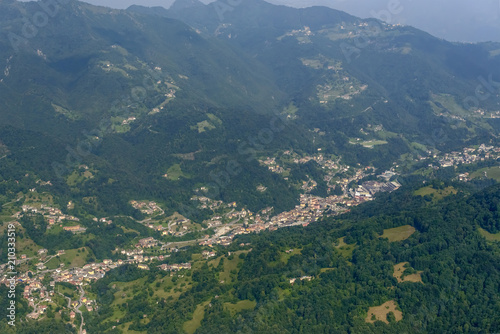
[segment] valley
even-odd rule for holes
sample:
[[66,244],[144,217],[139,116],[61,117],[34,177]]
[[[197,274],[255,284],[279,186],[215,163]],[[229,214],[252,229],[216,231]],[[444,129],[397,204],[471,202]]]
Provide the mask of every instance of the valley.
[[[500,296],[500,174],[499,170],[500,56],[498,43],[454,44],[405,25],[390,25],[374,19],[363,19],[325,7],[292,8],[255,0],[244,0],[230,5],[224,0],[206,4],[193,0],[177,0],[171,8],[133,6],[122,11],[71,0],[26,2],[8,0],[0,2],[0,157],[0,305],[15,305],[15,311],[0,307],[0,333],[199,333],[498,333]],[[48,20],[27,36],[26,21],[43,16]]]

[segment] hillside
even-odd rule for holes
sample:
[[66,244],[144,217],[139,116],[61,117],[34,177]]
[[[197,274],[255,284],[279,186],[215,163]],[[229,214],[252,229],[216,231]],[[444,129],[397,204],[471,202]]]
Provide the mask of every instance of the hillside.
[[[360,163],[386,169],[405,154],[418,157],[434,150],[447,151],[470,145],[495,141],[498,124],[495,119],[499,99],[495,92],[498,64],[497,45],[456,45],[439,40],[412,28],[390,26],[371,20],[362,20],[337,11],[319,7],[296,9],[273,5],[260,1],[244,1],[219,17],[221,3],[205,5],[195,1],[178,1],[169,10],[149,9],[135,6],[124,12],[71,1],[32,36],[23,37],[22,15],[34,16],[40,9],[38,3],[2,2],[2,44],[0,57],[6,61],[0,85],[0,95],[4,101],[0,115],[1,125],[14,127],[0,132],[0,139],[10,150],[12,159],[24,164],[41,178],[52,180],[62,174],[67,178],[80,164],[93,165],[102,175],[90,181],[79,197],[99,197],[99,213],[117,214],[131,196],[161,200],[173,212],[191,197],[196,187],[212,185],[216,197],[229,202],[237,201],[255,210],[271,205],[285,211],[294,205],[295,192],[258,165],[256,158],[293,148],[302,153],[323,152],[341,157],[350,165]],[[42,156],[54,156],[49,164],[28,158],[17,136],[34,139],[43,146],[34,150]],[[233,160],[243,167],[244,178],[231,178],[232,185],[220,191],[220,175]],[[262,178],[272,193],[287,194],[280,201],[255,192],[250,198],[241,193],[259,187],[258,178]],[[178,163],[186,175],[175,183],[166,182],[161,176]],[[276,124],[276,115],[286,123],[284,129],[264,138],[269,129],[260,124]],[[484,94],[476,97],[476,86],[486,81]],[[351,144],[357,141],[380,143],[369,147]],[[116,203],[111,203],[103,193],[114,193]],[[58,194],[73,192],[62,184]],[[195,152],[195,160],[178,158]],[[119,180],[111,188],[108,179]],[[13,129],[23,129],[12,138]]]
[[497,121],[488,117],[481,117],[477,110],[496,113],[499,109],[498,89],[499,71],[498,44],[454,44],[433,37],[421,31],[408,27],[389,25],[372,19],[362,20],[332,9],[317,7],[298,9],[275,6],[262,1],[244,1],[230,8],[219,1],[209,5],[164,12],[160,14],[179,19],[211,35],[238,46],[264,63],[273,74],[279,87],[286,92],[299,109],[297,117],[309,127],[316,127],[326,131],[335,142],[337,150],[347,142],[345,137],[366,137],[367,128],[374,125],[383,127],[384,132],[371,134],[372,137],[384,137],[388,133],[404,134],[405,144],[411,147],[414,143],[445,149],[478,136],[486,138],[497,131]]
[[[170,9],[135,6],[121,11],[70,0],[48,9],[45,2],[0,1],[0,260],[0,300],[7,304],[11,277],[16,278],[16,329],[8,325],[5,308],[0,319],[0,333],[154,333],[494,333],[500,331],[499,209],[500,45],[495,43],[452,44],[413,28],[360,19],[325,7],[289,8],[257,0],[219,1],[206,5],[196,0],[177,0]],[[10,248],[15,233],[15,256]]]
[[[237,139],[258,135],[257,124],[270,123],[283,94],[266,75],[264,67],[240,51],[212,38],[202,36],[181,22],[92,6],[77,2],[69,2],[46,27],[39,29],[36,38],[24,39],[14,48],[3,38],[0,57],[6,61],[0,84],[0,94],[5,102],[1,106],[0,118],[3,129],[0,133],[0,140],[9,148],[12,155],[6,158],[27,164],[26,168],[41,177],[56,182],[55,177],[67,177],[82,163],[91,164],[103,174],[82,192],[94,192],[96,188],[108,187],[107,179],[112,178],[120,182],[118,188],[108,190],[120,198],[125,190],[141,198],[155,193],[172,208],[189,199],[196,183],[210,182],[209,171],[202,173],[208,162],[224,159],[218,163],[223,167],[232,155],[238,158]],[[2,36],[20,36],[23,30],[21,14],[34,15],[40,10],[36,3],[2,2]],[[161,176],[175,163],[181,163],[190,177],[169,185]],[[36,141],[34,152],[51,160],[47,163],[26,155],[25,148],[20,142],[21,137]],[[203,157],[192,163],[178,155],[199,152]],[[118,213],[115,204],[110,206],[101,204],[102,211]],[[284,143],[293,140],[291,135],[284,134]],[[205,129],[218,131],[197,130],[200,124],[206,124]],[[284,208],[294,203],[284,200]],[[122,207],[129,200],[117,201]],[[98,191],[97,196],[105,197]]]
[[[137,269],[136,265],[126,265],[110,271],[89,290],[100,306],[100,312],[85,314],[89,332],[113,332],[111,326],[117,330],[151,333],[234,333],[239,331],[277,333],[351,331],[367,333],[436,332],[496,332],[500,327],[497,315],[499,311],[500,267],[498,242],[485,240],[481,231],[498,232],[484,217],[490,214],[490,207],[500,199],[499,185],[471,195],[470,188],[448,183],[460,192],[430,205],[411,188],[388,195],[338,218],[324,220],[304,228],[298,227],[238,237],[231,246],[211,248],[192,247],[173,254],[160,269],[149,263],[149,270]],[[169,267],[182,262],[190,262],[190,266],[178,271]],[[436,182],[435,187],[446,186]]]

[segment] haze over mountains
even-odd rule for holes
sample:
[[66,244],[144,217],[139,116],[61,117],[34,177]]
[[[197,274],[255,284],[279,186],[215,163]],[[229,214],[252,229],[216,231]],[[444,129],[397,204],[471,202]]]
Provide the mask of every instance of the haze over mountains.
[[451,41],[469,42],[490,41],[500,41],[500,3],[496,0],[475,1],[461,0],[456,1],[442,0],[437,1],[429,0],[416,1],[406,0],[391,1],[385,0],[292,0],[272,0],[272,3],[304,7],[314,5],[326,6],[344,11],[360,17],[375,17],[393,24],[399,23],[413,26],[428,32],[435,36]]
[[[26,35],[23,17],[39,13],[38,3],[2,2],[0,59],[4,60],[4,71],[0,78],[0,94],[4,101],[0,115],[1,124],[39,133],[62,146],[84,140],[81,129],[92,130],[100,120],[107,120],[110,128],[98,138],[103,142],[90,156],[110,175],[121,169],[123,176],[121,185],[131,190],[158,193],[173,209],[188,197],[197,183],[207,184],[232,159],[247,159],[237,152],[257,149],[259,155],[293,146],[298,149],[338,154],[351,163],[372,164],[379,168],[388,168],[401,155],[407,153],[418,155],[435,149],[447,150],[466,144],[493,140],[500,125],[495,118],[485,117],[500,110],[497,87],[500,76],[499,44],[461,45],[442,41],[414,28],[389,25],[372,20],[362,20],[339,11],[318,7],[299,9],[277,6],[258,0],[245,0],[233,8],[219,2],[204,6],[201,2],[180,0],[169,10],[134,6],[125,12],[71,1],[33,35]],[[274,199],[255,190],[252,199],[240,192],[242,188],[257,189],[256,175],[268,175],[269,181],[276,176],[256,164],[242,164],[247,171],[248,179],[237,178],[240,184],[217,194],[229,201],[240,200],[257,208],[272,204],[284,209],[294,204],[295,192],[279,179],[268,185],[290,195]],[[258,134],[262,122],[269,123],[276,114],[284,117],[289,125],[266,146],[242,147],[241,139]],[[41,168],[48,173],[57,171],[71,174],[73,167],[65,165],[64,149],[55,152],[62,155]],[[188,176],[175,183],[161,178],[167,168],[180,162]],[[388,144],[369,149],[351,143],[354,138],[381,140]],[[20,144],[8,131],[0,138],[15,153]],[[188,160],[178,157],[195,151],[200,159]],[[102,180],[92,187],[116,188]],[[143,167],[144,161],[155,161]]]
[[[500,3],[496,0],[486,0],[478,2],[463,0],[452,1],[448,0],[433,1],[429,0],[418,1],[402,0],[397,1],[379,0],[283,0],[269,0],[270,3],[296,7],[325,6],[343,11],[362,18],[375,17],[392,24],[399,23],[413,26],[428,32],[435,36],[451,41],[469,42],[500,41]],[[124,9],[134,4],[151,7],[156,6],[168,8],[175,0],[145,0],[141,1],[133,0],[91,0],[87,2],[98,5]],[[205,4],[213,1],[203,0]]]
[[202,334],[262,333],[281,334],[318,333],[499,333],[500,324],[500,42],[469,44],[449,42],[412,27],[361,18],[327,7],[291,8],[259,0],[217,1],[207,5],[197,0],[177,0],[170,8],[134,6],[119,10],[72,0],[28,2],[0,1],[0,305],[16,305],[15,319],[9,322],[10,309],[0,307],[0,333],[87,333]]

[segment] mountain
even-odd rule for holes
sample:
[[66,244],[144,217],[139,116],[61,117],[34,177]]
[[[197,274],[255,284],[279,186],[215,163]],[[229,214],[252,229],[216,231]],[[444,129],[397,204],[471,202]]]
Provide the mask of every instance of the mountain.
[[270,0],[269,2],[279,5],[286,5],[296,7],[325,6],[344,11],[363,18],[372,17],[380,18],[391,24],[403,24],[413,26],[428,32],[437,37],[451,41],[472,42],[499,41],[500,23],[498,19],[500,14],[500,7],[498,1],[494,0],[483,1],[480,6],[476,6],[468,1],[457,1],[452,3],[444,1],[397,2],[391,3],[381,0],[372,1],[366,0],[341,1],[315,0]]
[[[2,128],[0,139],[12,152],[11,159],[23,159],[33,172],[46,179],[66,177],[85,160],[103,173],[101,178],[92,180],[79,195],[85,197],[103,187],[116,194],[116,199],[126,206],[128,200],[118,200],[123,194],[148,197],[156,193],[174,209],[182,196],[188,201],[196,184],[212,182],[209,175],[224,167],[231,155],[240,160],[247,157],[237,153],[238,138],[254,136],[259,124],[269,123],[283,95],[267,75],[265,67],[240,51],[216,39],[201,35],[180,21],[103,8],[72,1],[58,9],[57,15],[33,37],[23,35],[23,16],[34,17],[40,9],[37,3],[1,2],[2,42],[0,58],[4,60],[0,91],[3,101],[0,113]],[[18,138],[35,135],[38,139],[34,151],[53,158],[51,163],[43,164],[35,159],[29,159]],[[184,165],[186,177],[176,182],[162,178],[169,168],[178,164]],[[276,178],[255,163],[246,167],[268,175],[263,178]],[[179,157],[196,151],[203,157],[195,160]],[[106,175],[122,175],[114,185],[108,184]],[[282,197],[284,207],[294,204],[293,195]],[[100,205],[101,210],[116,210],[116,205]],[[281,191],[288,192],[285,182],[277,181]],[[78,145],[85,145],[83,154],[75,155]],[[63,194],[68,190],[64,179],[60,179]],[[101,193],[101,200],[109,202],[110,198]],[[50,150],[55,141],[60,149]],[[295,140],[290,133],[288,140]],[[8,39],[16,41],[12,46]]]
[[178,1],[175,1],[168,9],[172,12],[182,11],[182,10],[195,8],[198,7],[203,7],[204,5],[203,3],[198,0],[182,0]]
[[[498,44],[454,44],[433,37],[413,28],[387,24],[372,19],[362,20],[332,9],[317,7],[298,9],[272,5],[262,1],[242,1],[232,8],[219,1],[206,6],[198,6],[168,14],[204,32],[240,48],[263,63],[274,76],[277,84],[299,108],[298,117],[310,127],[332,130],[340,130],[349,137],[361,136],[360,130],[374,124],[382,125],[388,132],[403,133],[408,141],[430,146],[451,145],[458,140],[482,134],[488,136],[482,129],[496,127],[496,120],[475,117],[474,111],[482,108],[493,111],[499,109],[498,92]],[[445,133],[437,140],[432,140],[437,130]],[[483,92],[489,79],[492,92]],[[345,121],[355,125],[350,132]]]
[[[499,124],[490,115],[498,110],[499,46],[495,44],[464,45],[448,43],[413,28],[388,25],[375,20],[363,20],[335,10],[322,7],[299,9],[273,5],[263,1],[243,1],[232,7],[221,1],[205,5],[199,2],[178,0],[169,10],[134,6],[125,11],[96,7],[75,1],[56,8],[41,27],[25,25],[24,17],[35,19],[42,8],[39,3],[2,2],[0,59],[4,60],[4,70],[0,80],[0,95],[4,101],[0,115],[1,125],[14,127],[0,132],[0,140],[11,152],[10,158],[24,161],[31,171],[46,179],[62,176],[59,191],[66,196],[97,197],[99,212],[119,213],[131,198],[143,197],[160,200],[173,212],[189,199],[196,188],[210,185],[215,197],[231,202],[236,200],[256,210],[271,205],[282,211],[296,204],[296,191],[255,159],[292,148],[302,152],[323,152],[340,156],[348,163],[388,168],[404,154],[416,157],[435,150],[448,151],[466,145],[494,141]],[[83,162],[94,165],[101,175],[80,186],[86,189],[70,189],[65,179]],[[49,164],[30,159],[13,130],[27,131],[19,136],[38,137],[35,151],[42,155],[58,156]],[[262,145],[254,139],[269,129],[261,124],[273,124],[275,116],[287,125]],[[178,165],[184,177],[173,181],[161,177]],[[235,162],[245,170],[236,177],[227,177],[227,168]],[[259,193],[260,178],[270,188],[268,193]],[[375,142],[383,144],[366,148],[354,142]],[[122,175],[116,183],[108,184],[115,174]],[[62,147],[53,154],[48,146]],[[74,154],[77,146],[85,154]],[[116,194],[111,204],[108,193]]]
[[[43,94],[46,98],[68,110],[78,110],[79,114],[73,116],[85,118],[82,114],[92,113],[103,114],[110,102],[127,93],[136,86],[141,86],[147,73],[160,72],[156,76],[175,77],[176,81],[182,81],[179,76],[189,77],[184,85],[192,88],[201,99],[214,99],[228,107],[232,104],[228,100],[242,93],[235,104],[241,105],[245,99],[242,95],[257,93],[251,91],[252,87],[259,90],[264,79],[258,78],[259,66],[241,54],[236,53],[220,43],[203,38],[190,28],[177,21],[135,16],[125,12],[91,6],[70,1],[68,7],[61,8],[58,18],[67,15],[64,19],[54,20],[54,24],[39,30],[36,38],[27,39],[19,35],[24,31],[20,16],[22,10],[34,11],[39,8],[34,2],[22,6],[19,2],[4,9],[3,14],[11,12],[8,17],[2,20],[4,31],[17,42],[9,44],[4,39],[1,58],[7,60],[2,84],[21,93],[31,90],[53,90]],[[225,88],[215,86],[221,82],[230,83],[229,75],[248,82],[243,82],[244,88],[231,81],[232,94],[222,93]],[[35,66],[44,78],[39,80],[29,79],[27,74],[33,71]],[[90,78],[106,77],[99,87]],[[69,101],[58,100],[57,91],[60,95],[73,99]],[[60,47],[62,42],[70,43],[64,48]],[[66,28],[70,21],[76,27]],[[228,68],[233,68],[235,72],[228,74]],[[22,62],[28,65],[23,67],[18,64]],[[216,85],[208,85],[209,80]],[[71,41],[67,36],[74,36]],[[91,101],[86,97],[93,96]]]
[[26,2],[0,1],[0,224],[0,304],[12,305],[11,293],[15,290],[16,319],[7,308],[0,310],[0,333],[141,333],[498,333],[500,274],[499,262],[500,144],[498,138],[500,111],[500,45],[495,43],[469,44],[449,43],[414,28],[361,19],[326,7],[290,8],[258,0],[220,1],[206,5],[196,1],[179,0],[169,9],[134,6],[122,11],[74,1]]

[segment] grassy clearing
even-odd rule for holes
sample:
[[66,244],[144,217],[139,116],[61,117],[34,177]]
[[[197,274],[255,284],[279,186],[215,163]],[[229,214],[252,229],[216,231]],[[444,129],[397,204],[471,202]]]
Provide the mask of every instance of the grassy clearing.
[[159,281],[161,283],[157,288],[156,284],[158,281],[151,284],[151,288],[153,289],[155,298],[156,297],[168,299],[171,298],[174,300],[178,299],[181,294],[191,288],[192,284],[191,277],[186,276],[182,277],[171,277],[167,276],[163,278],[163,282]]
[[380,238],[387,238],[390,242],[394,242],[401,241],[408,239],[416,230],[413,226],[407,225],[389,229],[385,229],[383,234]]
[[374,140],[376,139],[371,140],[363,141],[359,138],[351,138],[349,141],[350,144],[355,145],[361,145],[366,148],[373,148],[374,146],[387,144],[388,142],[384,140]]
[[[12,215],[10,214],[3,214],[5,215],[0,215],[0,223],[3,223],[13,221]],[[2,225],[0,225],[0,229],[2,229]],[[5,207],[4,208],[5,210]]]
[[487,168],[483,168],[478,170],[471,174],[471,178],[484,178],[482,177],[494,179],[500,182],[500,166],[494,166],[496,167]]
[[224,308],[228,311],[233,315],[240,312],[244,310],[253,310],[257,304],[256,301],[244,300],[240,301],[235,304],[229,303],[228,302],[224,303]]
[[63,115],[69,119],[74,120],[76,120],[80,118],[77,112],[72,111],[67,109],[63,107],[52,103],[52,107],[54,108],[54,111],[58,113]]
[[457,193],[457,190],[453,187],[449,187],[442,189],[435,189],[430,186],[426,187],[424,187],[417,190],[414,193],[415,196],[423,196],[421,197],[428,195],[432,197],[433,202],[436,202],[446,197]]
[[413,148],[417,150],[426,151],[427,149],[428,148],[424,145],[420,143],[415,142],[411,142],[410,145]]
[[288,115],[295,116],[298,111],[299,110],[297,106],[295,106],[293,102],[292,103],[291,102],[287,108],[286,106],[283,110],[283,114],[284,113]]
[[[226,283],[231,283],[233,280],[231,276],[234,275],[230,272],[237,272],[238,270],[238,264],[243,262],[243,260],[239,258],[239,255],[243,253],[248,253],[247,249],[242,251],[238,251],[233,253],[233,258],[229,261],[228,257],[224,257],[224,269],[223,271],[219,273],[219,279],[224,281]],[[214,266],[218,266],[220,261],[221,257],[214,260],[210,261],[210,264],[213,264]]]
[[[16,252],[19,257],[24,254],[30,258],[36,256],[39,249],[43,248],[34,242],[28,237],[25,229],[21,226],[16,226],[16,233],[18,236],[16,240]],[[8,222],[13,222],[12,216],[4,216],[5,218],[4,220],[0,220],[0,234],[6,233],[8,226]],[[23,235],[21,238],[21,234]]]
[[383,140],[369,140],[371,141],[366,141],[361,143],[362,146],[366,148],[373,148],[374,146],[388,144],[388,142]]
[[321,69],[323,68],[323,64],[320,60],[314,59],[309,59],[301,58],[301,60],[304,66],[310,67],[316,69]]
[[[63,294],[71,298],[73,301],[77,299],[79,295],[79,293],[76,287],[74,288],[70,288],[66,286],[61,285],[56,283],[55,290],[55,291]],[[67,305],[67,301],[66,299],[66,304],[64,305]]]
[[214,124],[216,125],[214,126],[219,126],[223,124],[222,120],[221,120],[216,116],[214,114],[208,113],[207,116],[213,125]]
[[297,248],[299,249],[294,249],[290,252],[280,252],[280,259],[283,263],[287,264],[290,258],[295,255],[301,254],[302,248]]
[[379,306],[369,308],[367,316],[364,322],[373,323],[378,320],[388,324],[387,315],[392,311],[394,315],[397,322],[403,319],[403,315],[401,311],[397,309],[397,305],[395,301],[391,300]]
[[210,266],[217,267],[219,265],[220,261],[223,257],[224,256],[219,256],[221,257],[218,257],[214,259],[209,261],[208,264],[209,268]]
[[82,172],[81,172],[77,170],[72,173],[72,174],[68,176],[67,180],[67,184],[70,186],[76,186],[83,183],[87,180],[93,178],[94,176],[91,171],[86,170]]
[[480,233],[487,241],[494,242],[500,242],[500,233],[493,234],[479,227],[478,228],[478,229]]
[[397,279],[398,283],[407,282],[412,282],[416,283],[418,282],[422,283],[422,279],[421,277],[422,271],[416,272],[417,273],[408,274],[404,275],[404,273],[407,269],[411,269],[408,262],[404,262],[394,265],[394,269],[393,276]]
[[45,192],[41,193],[35,192],[30,192],[23,197],[25,197],[25,201],[24,203],[35,207],[40,208],[42,204],[49,205],[53,205],[53,196],[50,194]]
[[206,121],[199,122],[195,128],[197,129],[199,133],[202,133],[208,130],[212,130],[216,128],[215,126],[211,124],[208,120],[204,120]]
[[345,243],[344,238],[346,237],[342,237],[337,240],[337,244],[335,246],[342,256],[348,260],[351,260],[352,258],[352,254],[354,250],[357,246],[356,244],[352,244],[350,245]]
[[455,115],[466,116],[468,113],[468,111],[464,109],[461,105],[457,103],[455,99],[452,95],[444,94],[432,94],[432,101],[430,102],[431,106],[436,113],[440,113],[446,111],[450,112],[450,113]]
[[205,308],[209,303],[211,301],[207,301],[203,303],[198,305],[195,311],[194,311],[192,320],[190,320],[184,323],[183,326],[184,331],[189,334],[193,334],[201,325],[201,321],[203,320],[204,316]]
[[128,322],[118,326],[117,328],[119,328],[125,334],[136,334],[147,333],[144,331],[145,332],[140,332],[132,330],[129,329],[130,325],[132,325],[132,322]]
[[24,254],[29,258],[36,256],[39,249],[43,248],[42,247],[38,245],[28,237],[26,233],[24,228],[22,228],[22,229],[18,227],[18,232],[22,231],[24,236],[23,238],[18,237],[16,240],[16,247],[17,253],[21,255]]
[[180,164],[175,164],[169,168],[167,172],[167,177],[169,180],[176,181],[180,179],[180,177],[186,177],[183,173]]
[[197,130],[199,134],[200,133],[201,133],[215,129],[219,126],[222,125],[222,121],[216,116],[214,114],[208,113],[207,116],[209,119],[197,123],[197,125],[191,127],[192,130]]
[[291,291],[288,289],[282,289],[278,288],[278,291],[279,301],[283,301],[286,298],[291,296]]
[[117,290],[114,295],[114,300],[111,306],[116,306],[120,305],[128,299],[133,297],[134,293],[134,288],[137,292],[143,289],[146,278],[142,278],[137,280],[129,282],[116,282],[112,283],[112,286],[115,286]]
[[55,305],[63,307],[67,307],[68,303],[67,299],[66,299],[58,294],[54,294],[54,297],[53,295],[52,299]]
[[[173,276],[166,276],[161,279],[157,279],[152,283],[148,285],[153,290],[154,294],[151,298],[163,298],[175,301],[184,292],[188,290],[192,287],[192,278],[185,275],[181,277],[175,275]],[[114,294],[114,299],[111,306],[114,312],[112,316],[106,319],[110,321],[116,321],[117,319],[121,319],[125,316],[124,312],[120,310],[118,306],[125,302],[131,300],[139,293],[148,287],[146,283],[146,278],[141,278],[137,280],[129,282],[116,282],[112,283],[117,290]]]
[[[114,299],[111,307],[113,310],[113,314],[108,318],[106,320],[111,322],[115,322],[116,320],[123,319],[126,315],[125,311],[120,310],[118,306],[134,298],[134,296],[145,289],[146,277],[134,281],[128,282],[115,282],[110,285],[114,286],[117,290],[114,294]],[[150,286],[155,287],[155,284]],[[153,288],[154,290],[160,288]]]
[[377,136],[383,140],[390,138],[395,138],[399,136],[398,134],[393,132],[382,130],[377,132]]
[[[85,248],[66,250],[64,254],[55,257],[45,264],[48,269],[54,269],[58,268],[61,263],[64,263],[66,268],[81,267],[86,264],[86,256],[92,251],[88,248],[84,247]],[[80,252],[77,251],[80,250]]]

